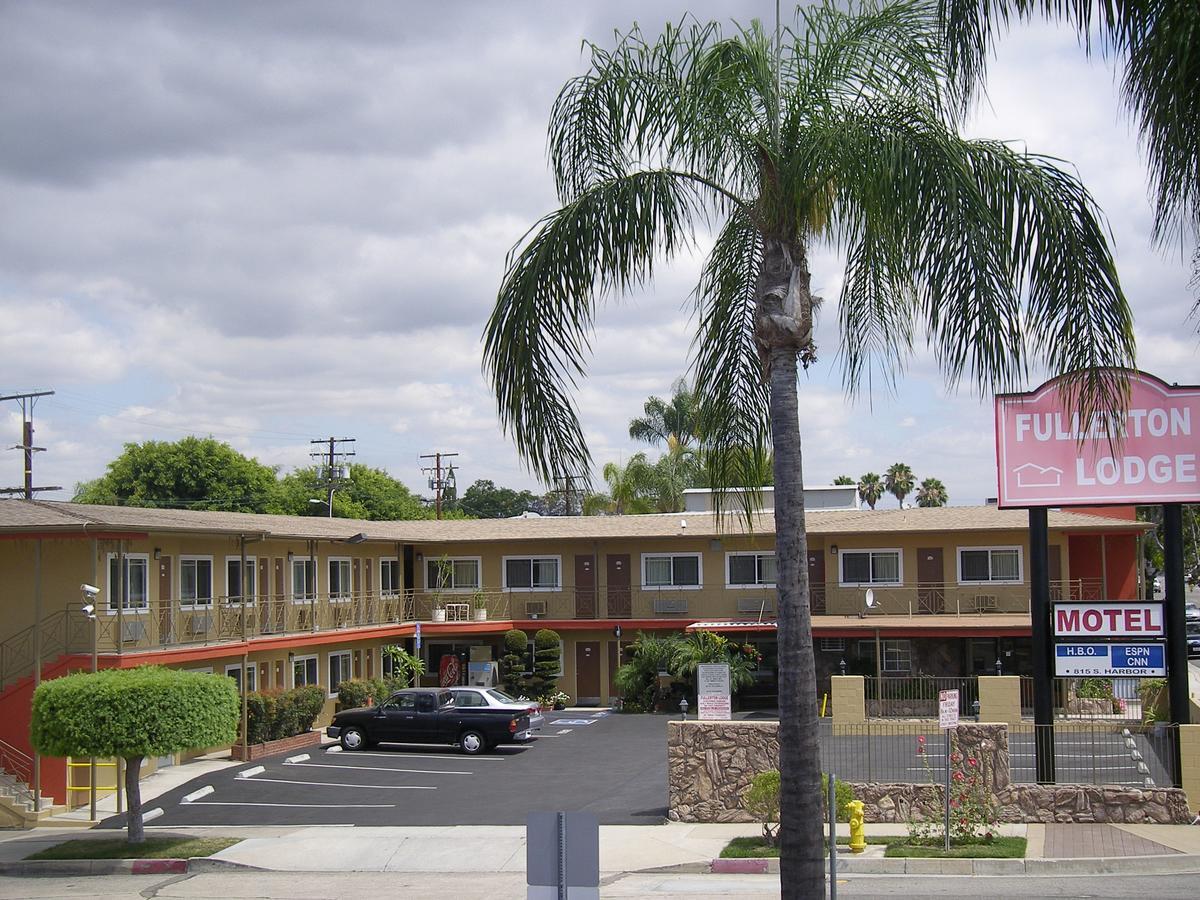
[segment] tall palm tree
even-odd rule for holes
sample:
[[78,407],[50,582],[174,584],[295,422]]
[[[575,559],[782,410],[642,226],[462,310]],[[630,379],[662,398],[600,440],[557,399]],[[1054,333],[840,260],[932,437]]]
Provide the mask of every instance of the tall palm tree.
[[631,439],[654,445],[664,443],[669,450],[675,447],[689,447],[698,440],[698,425],[694,392],[689,389],[685,380],[681,378],[673,382],[671,400],[667,402],[656,396],[651,396],[644,405],[645,416],[632,419],[629,425],[629,434]]
[[938,478],[926,478],[921,483],[916,493],[917,502],[919,507],[938,507],[945,506],[948,501],[948,493],[943,483]]
[[899,505],[902,509],[904,498],[912,492],[915,486],[915,477],[910,467],[903,463],[894,463],[885,474],[885,486],[888,492],[895,496]]
[[618,515],[654,512],[654,497],[656,476],[654,468],[647,460],[644,453],[636,453],[625,463],[609,462],[602,468],[602,475],[608,487],[607,494],[589,494],[584,498],[583,510],[585,514],[607,514]]
[[857,489],[861,499],[873,510],[885,491],[885,487],[883,481],[877,473],[869,472],[859,478]]
[[634,28],[609,48],[591,44],[589,70],[563,87],[550,117],[549,154],[562,206],[538,222],[512,252],[484,340],[485,367],[497,396],[500,422],[539,477],[588,472],[591,459],[571,393],[584,368],[601,299],[645,284],[657,263],[691,249],[711,222],[721,222],[697,288],[694,363],[708,473],[716,486],[734,486],[745,448],[773,446],[778,609],[781,799],[781,883],[783,897],[817,897],[824,889],[816,685],[807,575],[797,370],[816,361],[809,252],[817,244],[833,244],[848,259],[838,306],[843,374],[851,390],[874,365],[893,373],[921,327],[952,384],[968,380],[989,391],[1022,383],[1031,364],[1069,377],[1081,413],[1119,404],[1125,376],[1110,367],[1133,359],[1133,332],[1098,210],[1083,185],[1053,162],[995,141],[965,140],[957,132],[957,98],[947,92],[935,9],[926,3],[862,4],[847,11],[828,1],[798,10],[796,25],[769,35],[758,22],[731,30],[687,20],[653,37]]
[[[1155,206],[1154,237],[1164,244],[1172,244],[1183,228],[1200,237],[1200,79],[1200,3],[1190,0],[1023,0],[939,0],[946,33],[946,48],[952,76],[966,88],[965,98],[985,80],[987,57],[999,32],[1013,17],[1027,20],[1039,15],[1064,20],[1077,30],[1088,53],[1096,46],[1119,57],[1123,63],[1123,103],[1137,124],[1148,159]],[[1196,285],[1200,283],[1200,247],[1192,259]],[[1192,313],[1200,309],[1199,297]]]

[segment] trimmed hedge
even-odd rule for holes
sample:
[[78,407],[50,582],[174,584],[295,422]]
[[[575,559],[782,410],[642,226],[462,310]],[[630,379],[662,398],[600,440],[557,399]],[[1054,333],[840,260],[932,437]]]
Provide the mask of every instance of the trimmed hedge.
[[353,679],[341,681],[338,686],[338,709],[342,710],[368,706],[372,700],[377,706],[392,694],[408,686],[404,678],[395,679]]
[[252,692],[247,695],[247,721],[248,743],[254,744],[288,737],[309,731],[323,708],[326,697],[324,689],[316,684],[278,692]]
[[33,696],[31,742],[39,753],[54,757],[77,756],[118,757],[163,756],[182,750],[206,748],[234,743],[237,731],[241,702],[234,682],[225,676],[152,666],[129,669],[108,669],[93,673],[78,673],[41,683]]

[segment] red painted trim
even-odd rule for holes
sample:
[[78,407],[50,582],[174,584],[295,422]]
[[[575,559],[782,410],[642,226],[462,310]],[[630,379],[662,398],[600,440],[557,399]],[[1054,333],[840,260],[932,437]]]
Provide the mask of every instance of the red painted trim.
[[148,539],[150,535],[146,532],[113,532],[91,531],[40,531],[38,532],[0,532],[0,540],[26,540],[43,539],[52,540],[57,539],[88,540],[92,539],[106,540]]

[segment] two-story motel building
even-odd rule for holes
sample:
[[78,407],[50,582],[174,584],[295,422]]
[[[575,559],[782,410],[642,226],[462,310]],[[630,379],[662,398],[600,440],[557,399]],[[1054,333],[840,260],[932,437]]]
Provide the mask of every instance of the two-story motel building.
[[[159,663],[242,677],[243,659],[250,690],[320,684],[329,696],[324,722],[332,712],[341,679],[383,676],[382,647],[397,643],[413,651],[418,623],[429,678],[436,679],[441,658],[487,645],[498,660],[505,630],[552,628],[562,636],[562,687],[578,704],[609,704],[621,649],[640,632],[679,632],[699,627],[725,632],[756,645],[764,659],[744,702],[774,704],[776,607],[773,516],[716,521],[711,513],[387,522],[0,500],[0,741],[29,754],[29,711],[35,658],[40,657],[44,679],[91,667],[93,641],[101,668]],[[808,559],[819,682],[838,671],[843,659],[851,673],[967,675],[991,671],[998,657],[1009,674],[1029,674],[1028,518],[1024,512],[980,506],[900,510],[812,510],[807,513]],[[1139,595],[1139,541],[1145,526],[1125,509],[1050,513],[1051,592],[1056,598],[1133,599]],[[43,760],[42,791],[61,800],[67,776],[63,761]],[[81,582],[99,587],[94,620],[81,613]]]

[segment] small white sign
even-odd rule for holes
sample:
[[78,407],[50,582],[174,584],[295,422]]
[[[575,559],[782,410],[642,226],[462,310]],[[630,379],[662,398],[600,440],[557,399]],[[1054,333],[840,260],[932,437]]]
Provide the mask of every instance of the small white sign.
[[732,717],[729,666],[725,664],[702,664],[697,667],[698,708],[698,718],[702,720],[727,720]]
[[945,729],[956,728],[959,723],[959,690],[945,690],[939,692],[939,728]]

